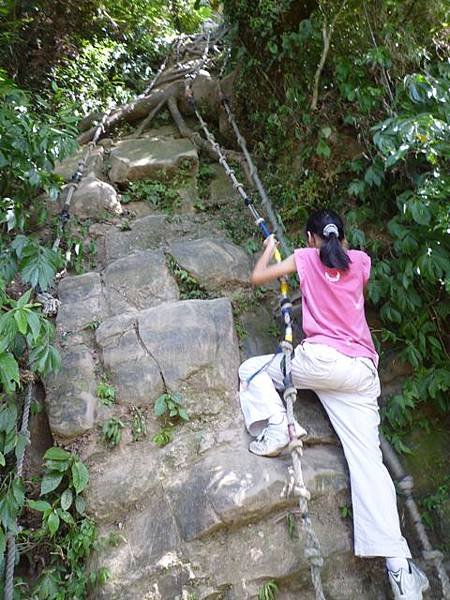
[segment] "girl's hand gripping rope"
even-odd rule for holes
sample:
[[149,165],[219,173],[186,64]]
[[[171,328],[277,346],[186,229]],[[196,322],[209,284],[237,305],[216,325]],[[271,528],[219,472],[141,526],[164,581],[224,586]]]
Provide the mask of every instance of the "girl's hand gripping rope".
[[[278,279],[285,277],[290,274],[296,272],[295,258],[293,254],[286,259],[282,260],[278,247],[278,242],[272,233],[264,241],[264,249],[263,253],[255,265],[251,278],[251,283],[256,286]],[[272,258],[276,260],[276,264],[269,264]]]

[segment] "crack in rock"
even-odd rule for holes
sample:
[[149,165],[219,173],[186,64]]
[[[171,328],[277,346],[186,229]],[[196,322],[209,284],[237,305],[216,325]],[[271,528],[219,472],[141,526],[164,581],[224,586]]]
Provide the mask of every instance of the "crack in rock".
[[136,335],[138,342],[143,350],[147,353],[156,365],[159,371],[162,381],[165,392],[166,394],[168,391],[168,387],[164,375],[161,365],[152,353],[147,347],[142,338],[140,334],[138,321],[136,321],[133,325]]

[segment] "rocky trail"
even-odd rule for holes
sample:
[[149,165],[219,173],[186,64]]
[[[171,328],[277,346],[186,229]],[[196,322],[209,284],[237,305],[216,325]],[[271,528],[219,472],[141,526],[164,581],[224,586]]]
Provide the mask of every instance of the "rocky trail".
[[[95,598],[158,600],[254,599],[267,581],[276,580],[279,600],[314,597],[307,563],[295,524],[296,497],[285,497],[291,457],[264,459],[250,454],[237,398],[239,361],[253,353],[272,352],[277,343],[271,315],[277,300],[270,289],[258,295],[248,287],[252,256],[230,238],[231,224],[241,227],[247,216],[220,166],[200,160],[196,147],[168,124],[142,134],[103,139],[91,156],[84,178],[74,196],[71,211],[88,226],[88,236],[96,246],[95,267],[80,275],[66,275],[57,286],[61,305],[56,322],[63,367],[58,374],[45,382],[47,411],[51,433],[57,441],[77,450],[91,469],[86,509],[97,521],[103,543],[93,562],[109,568],[110,580],[96,592]],[[311,514],[325,560],[322,576],[327,599],[386,599],[382,562],[354,559],[350,519],[342,516],[349,501],[348,478],[343,454],[318,401],[309,392],[301,392],[296,406],[297,416],[308,431],[303,460],[304,478],[312,495]],[[153,408],[162,394],[179,395],[190,420],[176,422],[169,443],[161,448],[152,440],[164,424]],[[121,440],[115,447],[105,443],[102,426],[119,420]],[[116,402],[104,402],[97,394],[101,381],[115,389]],[[58,166],[58,172],[68,181],[78,160],[74,156]],[[159,189],[159,203],[147,201]]]

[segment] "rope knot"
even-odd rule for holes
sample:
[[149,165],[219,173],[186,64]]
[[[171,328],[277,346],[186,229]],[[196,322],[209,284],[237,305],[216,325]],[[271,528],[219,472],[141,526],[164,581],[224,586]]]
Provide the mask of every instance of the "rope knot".
[[301,439],[296,438],[296,439],[290,441],[288,447],[288,449],[291,454],[295,452],[296,450],[302,457],[303,453],[303,444]]
[[443,554],[441,551],[432,549],[433,550],[424,550],[422,553],[424,560],[428,561],[439,560],[443,560]]
[[414,487],[414,480],[412,476],[411,475],[407,475],[404,477],[399,481],[398,482],[398,486],[402,493],[406,494],[411,493]]
[[312,547],[308,547],[310,548],[305,548],[304,553],[305,557],[312,567],[313,566],[320,568],[323,566],[324,561],[322,557],[318,548]]

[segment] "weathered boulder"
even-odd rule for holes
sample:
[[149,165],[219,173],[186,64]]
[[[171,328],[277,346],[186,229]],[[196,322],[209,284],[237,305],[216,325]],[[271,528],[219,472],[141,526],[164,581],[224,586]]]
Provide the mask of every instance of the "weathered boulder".
[[151,356],[156,357],[168,391],[181,393],[191,417],[201,417],[206,414],[219,414],[229,397],[234,398],[237,390],[237,370],[239,363],[238,347],[234,327],[231,305],[226,298],[210,300],[190,300],[164,305],[143,311],[138,315],[138,327],[141,340]]
[[66,348],[62,355],[62,367],[58,372],[45,380],[47,410],[51,432],[55,438],[61,441],[69,441],[91,429],[95,425],[97,404],[96,389],[95,362],[92,351],[85,345],[80,344]]
[[197,240],[187,241],[175,241],[170,244],[170,252],[181,267],[187,271],[204,287],[209,290],[227,289],[238,286],[248,286],[251,272],[251,263],[250,258],[244,250],[238,246],[223,239],[203,238]]
[[198,152],[189,140],[163,137],[145,138],[126,140],[118,143],[111,153],[111,168],[109,174],[110,180],[114,182],[121,182],[152,178],[159,178],[174,174],[178,168],[182,167],[194,173],[198,170]]
[[259,305],[243,312],[239,317],[239,321],[245,334],[240,341],[242,358],[246,359],[254,356],[273,353],[279,345],[279,339],[275,338],[272,325],[274,324],[272,311],[264,305]]
[[339,445],[339,440],[319,399],[314,392],[307,390],[298,390],[297,400],[294,407],[294,411],[299,422],[307,430],[307,435],[303,440],[305,445],[328,444]]
[[81,275],[65,277],[59,284],[58,289],[58,293],[61,303],[56,322],[59,329],[65,332],[75,331],[80,330],[91,324],[93,325],[104,319],[107,315],[107,307],[103,293],[101,277],[99,273],[90,272]]
[[209,192],[208,196],[205,200],[206,205],[212,208],[216,208],[230,204],[241,203],[242,201],[239,195],[233,187],[222,166],[214,164],[209,166],[214,170],[214,176],[209,185]]
[[[172,510],[179,526],[182,538],[186,541],[201,538],[226,525],[231,526],[262,518],[273,511],[296,504],[295,497],[286,497],[288,470],[291,461],[288,457],[275,460],[258,457],[250,453],[243,444],[236,448],[216,451],[212,450],[201,463],[195,463],[190,470],[186,470],[165,481],[164,486],[169,496]],[[347,476],[341,451],[331,447],[318,447],[305,449],[303,465],[305,482],[313,497],[325,494],[334,495],[340,491],[345,490],[347,485]]]
[[122,521],[130,515],[130,511],[134,509],[142,510],[147,506],[149,498],[160,488],[159,465],[160,459],[159,455],[161,451],[153,443],[147,442],[130,444],[126,449],[126,453],[118,451],[105,452],[91,460],[90,469],[90,483],[86,496],[88,512],[100,523]]
[[117,214],[122,214],[122,208],[116,191],[113,186],[99,179],[93,175],[89,175],[81,181],[73,196],[70,208],[71,214],[81,218],[102,218],[106,212]]
[[105,288],[105,296],[110,316],[126,312],[140,310],[154,306],[163,302],[169,302],[178,300],[178,290],[175,280],[170,274],[167,268],[164,255],[160,249],[133,254],[119,259],[109,264],[104,272],[103,277]]
[[96,341],[101,350],[103,366],[111,375],[111,380],[117,389],[119,402],[123,404],[133,404],[137,406],[153,405],[154,400],[165,391],[162,375],[155,357],[151,355],[143,343],[139,334],[136,315],[130,314],[125,314],[105,320],[96,331]]
[[172,217],[162,214],[154,214],[134,220],[130,225],[130,230],[124,232],[113,227],[105,237],[105,253],[108,261],[121,257],[136,251],[157,248],[173,240],[182,238],[186,240],[222,234],[216,222],[211,222],[205,215],[179,215]]
[[[69,182],[74,174],[77,170],[80,162],[87,148],[83,147],[81,149],[71,156],[61,161],[59,161],[55,164],[54,173],[64,178],[64,182]],[[104,148],[97,146],[96,148],[92,149],[84,172],[85,176],[96,177],[101,179],[103,175],[103,162]]]

